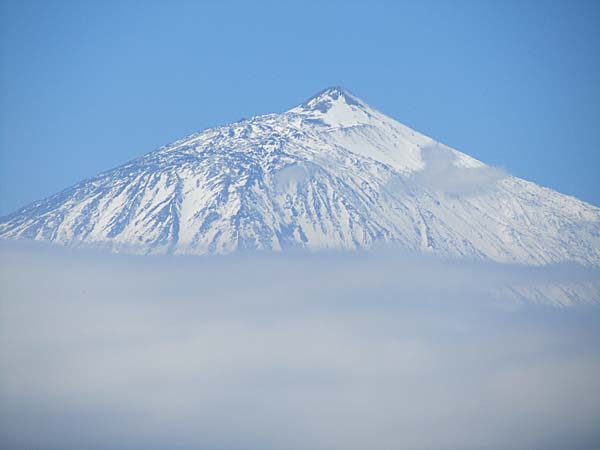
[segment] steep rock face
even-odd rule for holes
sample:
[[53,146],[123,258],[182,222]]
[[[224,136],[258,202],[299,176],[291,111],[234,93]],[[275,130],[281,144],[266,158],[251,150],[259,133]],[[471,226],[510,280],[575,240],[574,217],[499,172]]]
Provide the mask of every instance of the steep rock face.
[[105,172],[0,219],[0,238],[41,240],[67,245],[96,246],[123,253],[223,254],[238,250],[335,249],[368,248],[378,243],[392,243],[408,249],[455,256],[469,256],[499,261],[538,264],[570,260],[600,266],[600,209],[579,200],[511,176],[441,144],[385,116],[342,88],[330,88],[285,113],[264,115],[191,135],[110,171]]

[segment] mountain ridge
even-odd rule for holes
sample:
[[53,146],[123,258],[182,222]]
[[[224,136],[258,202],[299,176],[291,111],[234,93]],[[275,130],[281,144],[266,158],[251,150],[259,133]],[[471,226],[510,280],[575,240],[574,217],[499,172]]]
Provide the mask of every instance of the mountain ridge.
[[309,250],[370,248],[380,242],[395,244],[408,249],[449,256],[463,256],[528,264],[574,261],[589,265],[600,265],[600,209],[582,201],[506,174],[405,126],[373,108],[347,90],[336,86],[324,90],[282,114],[266,114],[194,133],[108,171],[103,172],[0,219],[0,238],[41,240],[65,245],[102,247],[115,252],[191,254],[219,254],[242,250],[283,250],[302,247]]

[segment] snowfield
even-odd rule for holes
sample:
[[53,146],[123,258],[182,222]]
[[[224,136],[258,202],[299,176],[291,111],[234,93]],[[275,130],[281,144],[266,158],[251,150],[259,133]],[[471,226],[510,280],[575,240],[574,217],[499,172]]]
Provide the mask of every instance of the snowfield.
[[281,114],[268,114],[200,132],[160,148],[126,164],[82,182],[0,219],[0,238],[37,240],[72,246],[89,246],[117,252],[144,254],[225,254],[240,250],[279,251],[298,248],[312,250],[350,250],[368,248],[383,243],[437,255],[466,257],[536,265],[569,261],[600,266],[600,209],[577,199],[512,176],[439,143],[382,114],[342,88],[328,88],[303,104]]

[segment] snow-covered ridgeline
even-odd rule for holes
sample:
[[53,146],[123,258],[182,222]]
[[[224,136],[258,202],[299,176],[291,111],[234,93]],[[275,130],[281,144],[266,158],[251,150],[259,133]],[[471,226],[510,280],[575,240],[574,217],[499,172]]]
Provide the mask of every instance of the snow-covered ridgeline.
[[368,248],[379,243],[392,243],[404,248],[452,256],[464,256],[529,264],[571,261],[600,266],[600,209],[579,200],[511,176],[441,144],[385,116],[342,88],[330,88],[284,114],[269,114],[196,133],[26,207],[0,220],[0,238],[41,240],[67,245],[97,246],[120,252],[145,253],[204,254],[227,253],[242,249],[273,250],[304,248],[311,250]]

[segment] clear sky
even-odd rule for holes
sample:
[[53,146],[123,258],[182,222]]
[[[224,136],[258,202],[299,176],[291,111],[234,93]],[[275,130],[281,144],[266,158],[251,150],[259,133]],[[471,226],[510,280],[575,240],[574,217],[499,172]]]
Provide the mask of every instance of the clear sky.
[[261,113],[285,111],[329,85],[342,85],[372,105],[405,124],[485,162],[503,167],[513,174],[600,205],[600,1],[469,1],[407,2],[347,1],[243,2],[211,1],[0,1],[0,215],[6,213],[190,133]]

